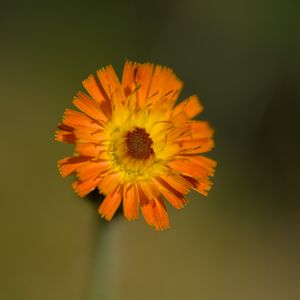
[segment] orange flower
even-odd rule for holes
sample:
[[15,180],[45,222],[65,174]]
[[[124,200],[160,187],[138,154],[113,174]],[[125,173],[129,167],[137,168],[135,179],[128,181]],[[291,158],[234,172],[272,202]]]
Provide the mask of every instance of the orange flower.
[[163,198],[177,209],[183,208],[187,202],[185,195],[192,189],[205,196],[211,187],[209,177],[213,175],[216,162],[201,155],[213,148],[213,131],[207,122],[191,120],[204,109],[194,95],[176,105],[175,103],[182,88],[183,84],[170,69],[158,65],[125,62],[121,83],[111,65],[96,72],[97,76],[91,75],[82,83],[89,95],[79,92],[75,97],[73,103],[81,112],[66,108],[63,119],[56,134],[57,141],[75,144],[75,154],[58,161],[60,172],[63,177],[76,173],[77,179],[72,186],[79,196],[83,197],[95,189],[106,196],[99,208],[99,214],[107,220],[111,220],[122,200],[124,215],[129,220],[137,219],[140,206],[146,222],[157,230],[162,230],[170,227],[169,220]]

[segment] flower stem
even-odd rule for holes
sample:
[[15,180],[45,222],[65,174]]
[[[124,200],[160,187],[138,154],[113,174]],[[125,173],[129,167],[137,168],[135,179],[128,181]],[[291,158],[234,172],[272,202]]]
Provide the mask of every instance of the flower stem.
[[120,222],[115,221],[108,224],[101,220],[100,225],[96,233],[96,240],[94,252],[94,258],[92,261],[92,273],[89,292],[89,300],[99,300],[103,299],[108,300],[115,300],[119,299],[118,295],[119,285],[118,287],[119,281],[118,274],[120,274],[120,268],[119,259],[120,255],[119,251],[120,247],[119,246],[120,240],[118,226]]

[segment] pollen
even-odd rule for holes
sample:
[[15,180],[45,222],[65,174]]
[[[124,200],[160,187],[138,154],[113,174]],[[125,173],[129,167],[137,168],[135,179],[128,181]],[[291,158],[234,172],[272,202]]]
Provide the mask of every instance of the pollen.
[[125,142],[127,151],[127,153],[131,158],[141,160],[145,160],[150,158],[154,153],[152,146],[153,142],[150,136],[146,131],[144,128],[136,127],[131,131],[128,131],[125,138]]

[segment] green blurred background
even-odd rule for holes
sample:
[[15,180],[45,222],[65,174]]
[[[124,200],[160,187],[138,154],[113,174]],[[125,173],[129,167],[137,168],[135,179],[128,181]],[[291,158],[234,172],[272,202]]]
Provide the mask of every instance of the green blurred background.
[[[1,164],[0,215],[1,244],[0,253],[0,299],[40,299],[75,300],[92,299],[135,300],[142,299],[241,300],[256,299],[273,300],[300,299],[300,203],[299,180],[300,158],[299,135],[300,91],[300,1],[232,0],[100,1],[15,1],[1,0],[0,5]],[[98,217],[95,204],[86,199],[79,199],[70,188],[70,180],[61,180],[56,167],[56,160],[70,154],[72,147],[54,142],[53,137],[56,124],[60,121],[64,109],[71,106],[72,96],[82,88],[81,81],[102,66],[113,64],[120,74],[126,58],[142,62],[149,61],[172,67],[185,84],[182,97],[195,93],[199,95],[206,109],[201,117],[210,121],[216,131],[216,149],[209,155],[219,162],[212,191],[206,199],[193,193],[187,208],[178,212],[170,208],[172,229],[161,233],[154,232],[141,218],[136,222],[127,222],[122,215],[108,225]]]

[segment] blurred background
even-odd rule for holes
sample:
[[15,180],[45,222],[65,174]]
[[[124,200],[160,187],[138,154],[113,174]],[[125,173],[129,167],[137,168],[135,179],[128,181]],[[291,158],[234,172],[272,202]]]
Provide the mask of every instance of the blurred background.
[[[0,171],[0,299],[44,299],[68,300],[103,299],[113,300],[164,299],[246,300],[258,299],[271,300],[300,299],[300,194],[299,190],[300,148],[299,144],[300,86],[300,2],[295,0],[278,1],[239,0],[113,1],[15,1],[1,0],[0,5],[1,166]],[[82,89],[81,81],[101,67],[112,64],[120,74],[126,59],[144,62],[148,61],[172,67],[185,84],[181,99],[194,93],[199,95],[205,108],[202,118],[210,121],[216,131],[216,149],[208,155],[217,160],[218,165],[213,188],[207,198],[191,193],[188,207],[178,212],[169,207],[172,229],[158,234],[144,223],[142,216],[137,222],[127,222],[121,215],[108,225],[98,217],[95,203],[77,197],[70,187],[71,179],[64,180],[59,176],[56,166],[57,160],[71,153],[73,147],[53,142],[54,131],[66,107],[72,107],[71,101],[76,92]]]

